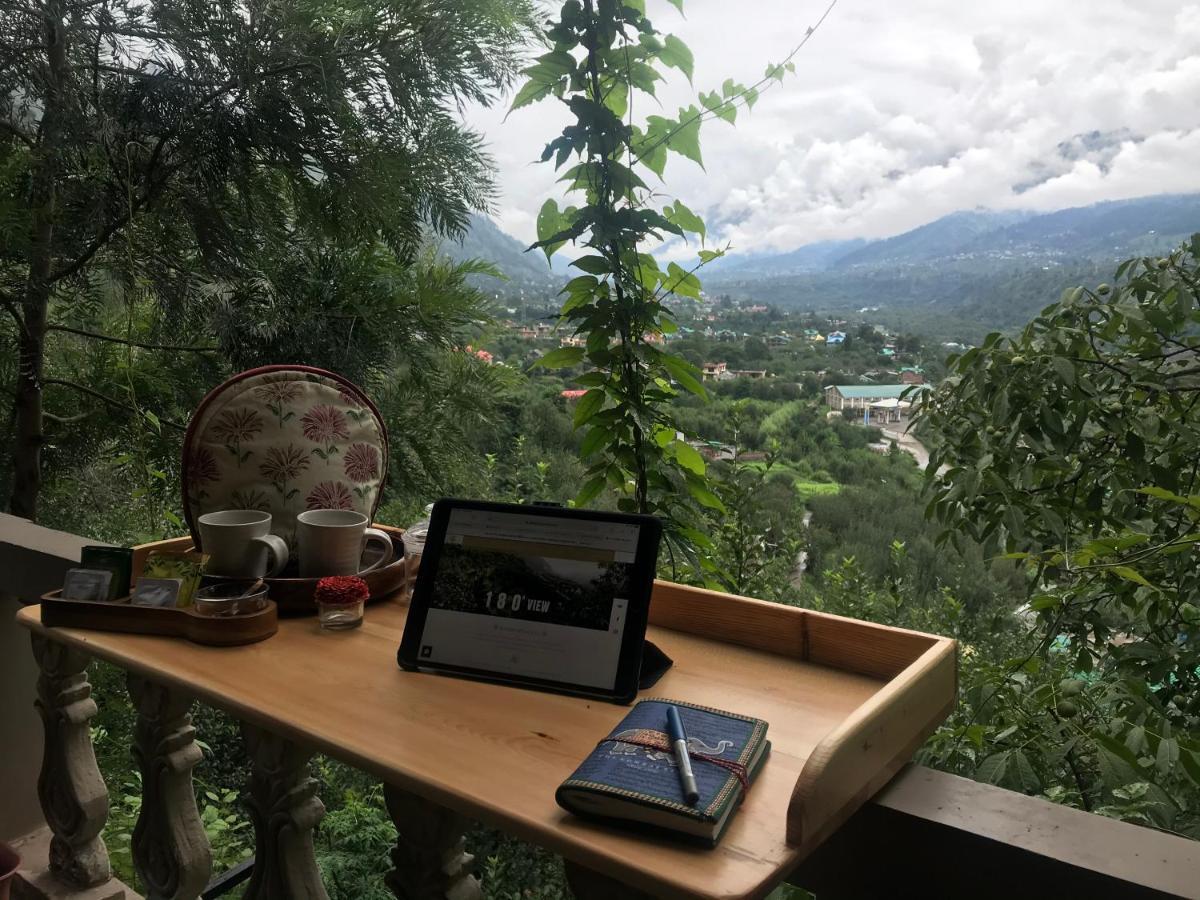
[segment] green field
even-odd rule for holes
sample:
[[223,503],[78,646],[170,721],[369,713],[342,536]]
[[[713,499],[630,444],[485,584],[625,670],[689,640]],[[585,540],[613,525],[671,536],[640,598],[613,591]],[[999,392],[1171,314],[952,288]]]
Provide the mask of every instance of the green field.
[[[792,476],[795,488],[801,501],[805,502],[813,497],[818,496],[837,494],[840,490],[841,485],[835,482],[818,482],[809,480],[803,476],[792,466],[787,463],[776,462],[771,468],[772,473],[785,473]],[[764,462],[751,462],[744,464],[748,467],[762,470],[765,466]]]

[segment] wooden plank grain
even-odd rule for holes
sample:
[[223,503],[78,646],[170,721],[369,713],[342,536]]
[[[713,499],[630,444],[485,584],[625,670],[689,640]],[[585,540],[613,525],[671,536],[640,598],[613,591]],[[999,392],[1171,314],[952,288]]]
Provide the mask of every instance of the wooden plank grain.
[[887,782],[904,765],[923,740],[952,709],[955,701],[957,680],[956,641],[937,638],[925,653],[837,726],[810,755],[795,788],[788,814],[788,843],[814,847]]
[[897,676],[923,654],[939,639],[933,636],[905,629],[861,621],[814,611],[805,611],[809,651],[806,658],[813,662],[887,679]]
[[795,607],[656,580],[652,592],[649,620],[651,624],[672,630],[714,637],[722,641],[801,659],[807,659],[806,611]]

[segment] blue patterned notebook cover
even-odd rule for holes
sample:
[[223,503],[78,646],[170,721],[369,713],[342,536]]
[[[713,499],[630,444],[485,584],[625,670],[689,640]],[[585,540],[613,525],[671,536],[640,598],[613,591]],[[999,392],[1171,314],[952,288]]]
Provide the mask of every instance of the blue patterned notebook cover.
[[736,775],[727,769],[692,756],[692,766],[701,800],[694,807],[686,804],[675,759],[671,753],[620,742],[622,736],[635,737],[640,730],[666,732],[666,708],[674,703],[680,714],[692,753],[702,753],[748,766],[766,735],[767,723],[762,720],[667,700],[644,700],[639,702],[604,741],[584,761],[562,787],[597,788],[636,801],[651,802],[692,818],[716,821],[726,803],[740,795],[741,785]]

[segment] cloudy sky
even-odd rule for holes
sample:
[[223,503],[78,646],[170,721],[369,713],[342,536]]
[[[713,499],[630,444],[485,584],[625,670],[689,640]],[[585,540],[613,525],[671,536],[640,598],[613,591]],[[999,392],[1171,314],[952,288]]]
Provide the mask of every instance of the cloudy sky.
[[[661,189],[706,216],[711,231],[743,252],[784,251],[819,240],[893,235],[957,210],[977,207],[1046,210],[1158,193],[1200,191],[1200,3],[1176,0],[842,0],[796,59],[797,74],[769,91],[735,128],[719,121],[705,124],[701,137],[705,169],[672,154]],[[760,77],[767,63],[782,60],[824,10],[829,0],[685,0],[686,20],[664,0],[648,0],[649,13],[660,30],[677,34],[692,48],[696,59],[694,89],[713,90],[728,76],[748,84]],[[547,196],[562,197],[550,165],[532,163],[565,123],[560,104],[546,101],[504,117],[503,110],[468,110],[468,120],[486,134],[499,167],[500,196],[495,217],[503,229],[523,240],[534,240],[536,211]],[[677,70],[667,70],[669,89],[660,90],[660,100],[670,115],[695,95]],[[640,102],[643,115],[658,112],[648,99]]]

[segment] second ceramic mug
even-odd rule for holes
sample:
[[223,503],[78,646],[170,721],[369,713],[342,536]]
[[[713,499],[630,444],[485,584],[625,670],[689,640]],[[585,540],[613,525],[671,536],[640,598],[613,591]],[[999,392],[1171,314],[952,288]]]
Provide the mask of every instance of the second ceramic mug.
[[225,510],[200,515],[198,522],[202,549],[209,557],[205,568],[206,572],[215,575],[248,578],[259,578],[278,574],[288,562],[289,555],[287,546],[283,539],[270,533],[272,518],[270,513],[254,510]]
[[[297,516],[297,535],[300,576],[308,578],[341,575],[355,575],[364,574],[391,562],[393,555],[393,545],[390,537],[383,531],[368,527],[369,521],[365,515],[351,510],[325,510],[308,510]],[[365,568],[360,568],[365,543],[377,542],[382,550],[380,558]]]

